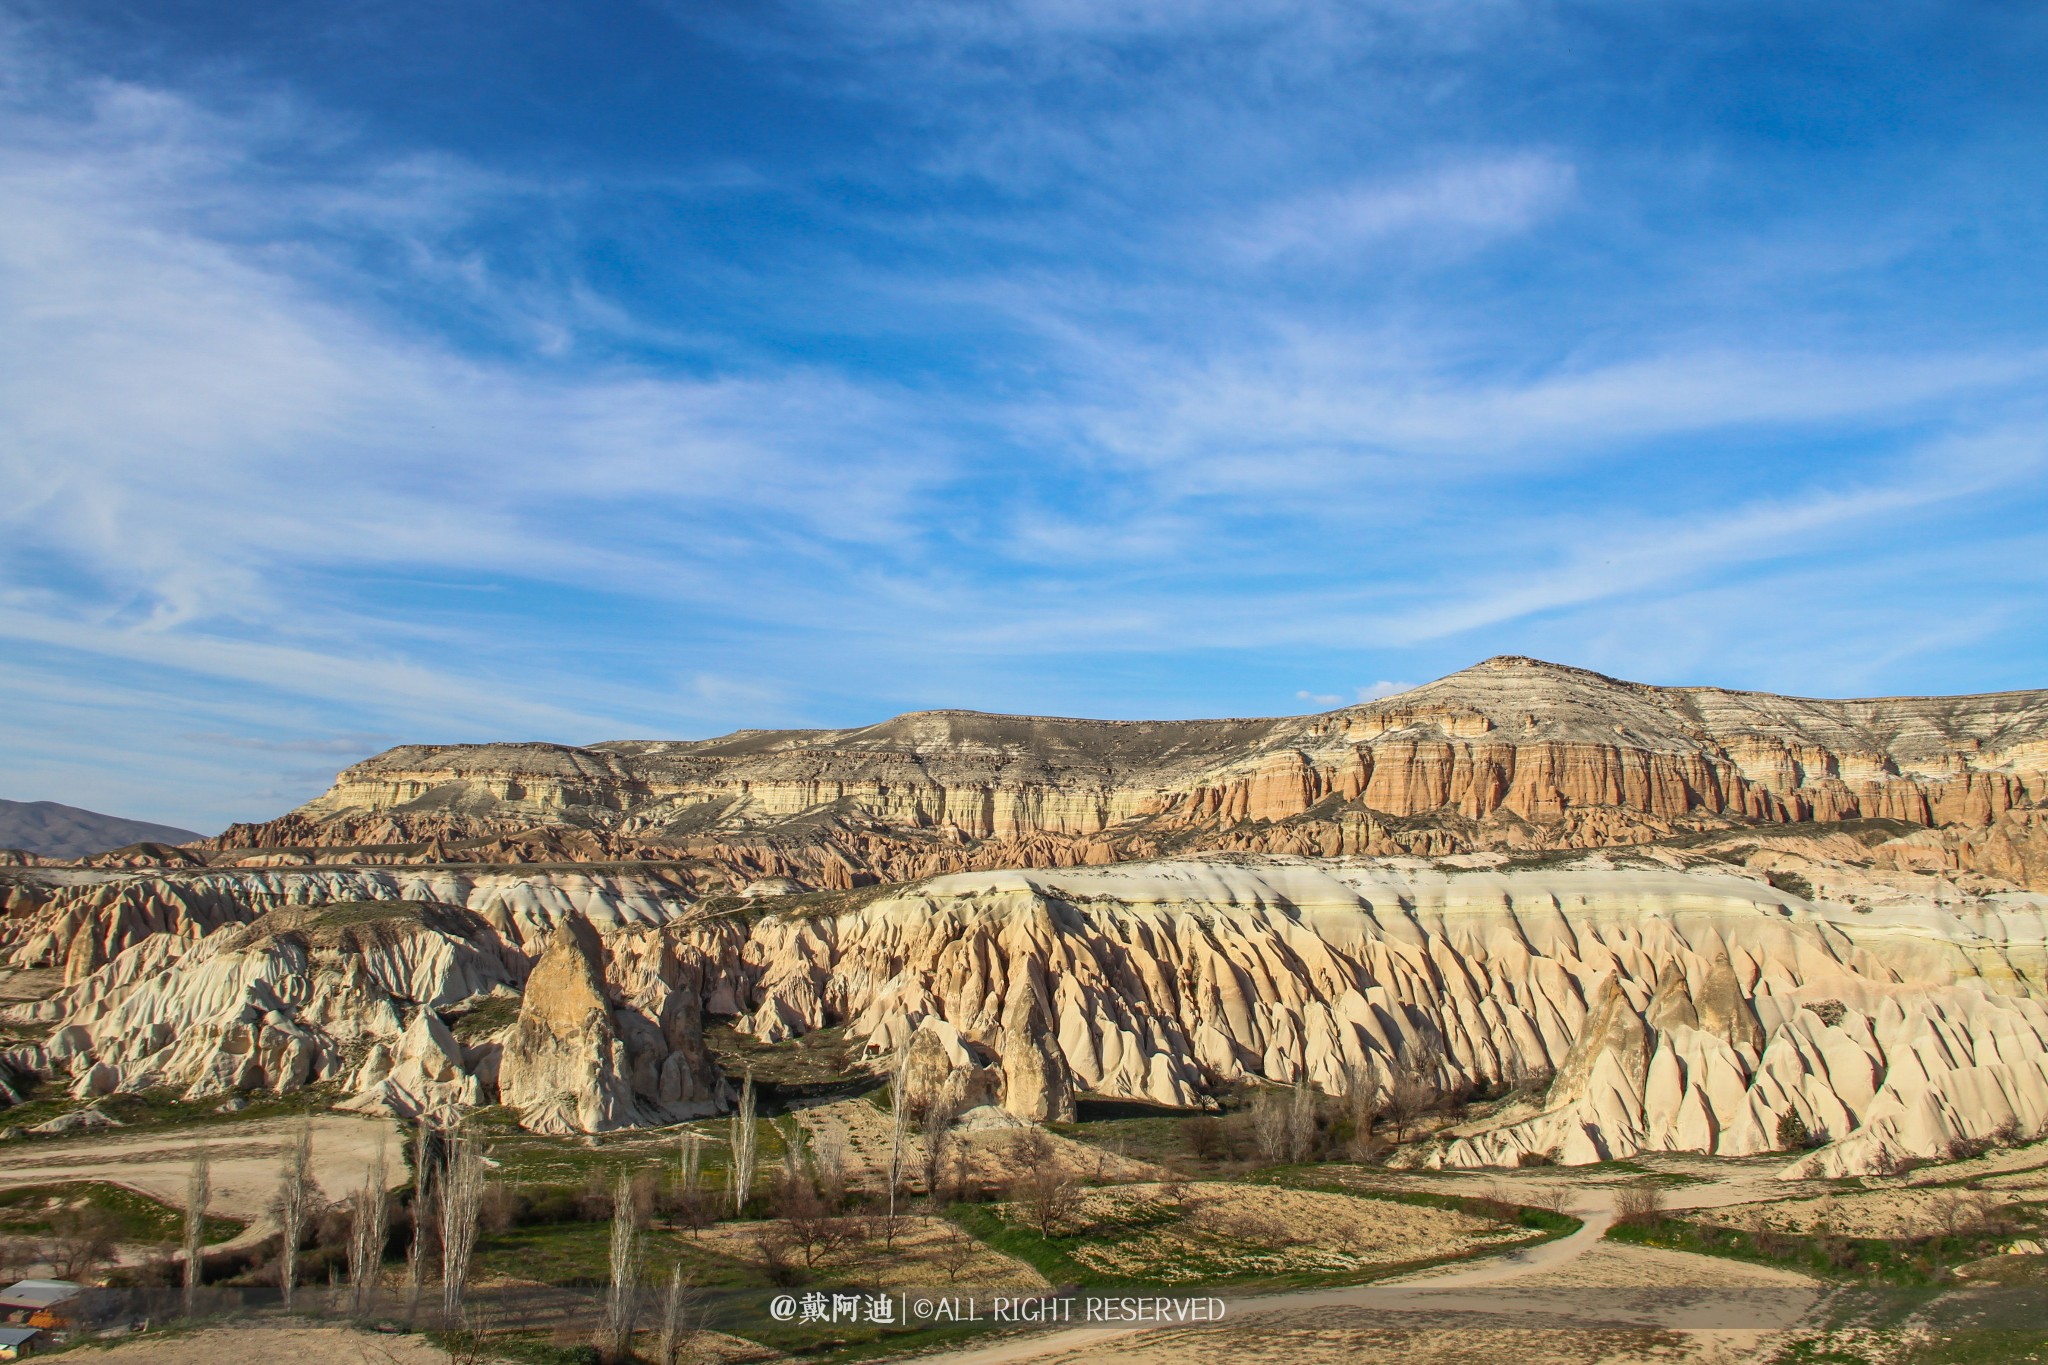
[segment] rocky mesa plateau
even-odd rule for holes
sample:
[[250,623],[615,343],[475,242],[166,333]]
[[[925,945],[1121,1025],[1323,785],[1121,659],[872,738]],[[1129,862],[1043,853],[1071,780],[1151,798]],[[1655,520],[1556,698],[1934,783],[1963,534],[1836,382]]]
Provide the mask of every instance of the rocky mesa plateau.
[[263,863],[412,860],[511,863],[641,860],[700,867],[707,885],[781,875],[818,889],[968,870],[1109,863],[1198,851],[1383,855],[1596,847],[1748,826],[1874,820],[1941,833],[1909,858],[2031,884],[2048,873],[2048,842],[2037,817],[2048,758],[2048,692],[1827,702],[1711,688],[1657,688],[1529,659],[1505,656],[1387,699],[1310,716],[1252,720],[1113,722],[936,711],[840,731],[744,731],[708,741],[401,746],[344,770],[325,795],[272,822],[235,826],[204,846],[206,860]]

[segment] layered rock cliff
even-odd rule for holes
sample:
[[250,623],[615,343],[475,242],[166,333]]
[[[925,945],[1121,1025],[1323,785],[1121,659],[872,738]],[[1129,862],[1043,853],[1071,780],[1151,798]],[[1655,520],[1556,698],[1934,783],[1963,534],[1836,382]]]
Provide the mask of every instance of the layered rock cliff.
[[983,868],[1096,864],[1202,849],[1334,855],[1608,846],[1736,825],[1863,820],[1953,832],[1941,848],[1953,867],[1980,868],[2029,886],[2048,869],[2048,841],[2035,817],[2048,785],[2048,691],[1960,697],[1822,701],[1704,688],[1656,688],[1523,658],[1498,658],[1393,698],[1312,716],[1262,720],[1108,722],[931,711],[848,731],[746,731],[710,741],[400,747],[343,771],[329,793],[277,821],[232,829],[213,844],[220,858],[520,862],[658,858],[689,868],[705,889],[779,875],[824,889]]

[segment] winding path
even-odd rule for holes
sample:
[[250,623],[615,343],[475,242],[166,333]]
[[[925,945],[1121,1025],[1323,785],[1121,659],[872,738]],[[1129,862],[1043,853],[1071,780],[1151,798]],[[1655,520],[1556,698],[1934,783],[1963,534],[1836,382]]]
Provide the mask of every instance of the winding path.
[[[1499,1314],[1505,1305],[1498,1295],[1473,1293],[1566,1267],[1598,1248],[1615,1217],[1613,1188],[1591,1184],[1576,1191],[1584,1204],[1571,1210],[1583,1226],[1563,1238],[1490,1257],[1368,1284],[1278,1293],[1227,1300],[1226,1323],[1294,1315],[1323,1308],[1370,1309],[1390,1312]],[[1179,1323],[1075,1327],[919,1359],[944,1365],[1002,1365],[1079,1352]],[[1743,1171],[1712,1183],[1689,1188],[1673,1202],[1684,1207],[1716,1207],[1786,1196],[1786,1186],[1764,1173]],[[1689,1328],[1698,1305],[1687,1296],[1675,1294],[1668,1305],[1614,1312],[1611,1305],[1599,1304],[1600,1315],[1647,1327]],[[1527,1292],[1517,1298],[1512,1311],[1554,1317],[1588,1317],[1586,1306],[1568,1293],[1548,1301]],[[1793,1326],[1811,1304],[1811,1295],[1791,1292],[1776,1313],[1764,1312],[1743,1331],[1773,1330]],[[1805,1284],[1804,1277],[1776,1271],[1786,1286]],[[1676,1256],[1680,1253],[1644,1253],[1653,1256]]]

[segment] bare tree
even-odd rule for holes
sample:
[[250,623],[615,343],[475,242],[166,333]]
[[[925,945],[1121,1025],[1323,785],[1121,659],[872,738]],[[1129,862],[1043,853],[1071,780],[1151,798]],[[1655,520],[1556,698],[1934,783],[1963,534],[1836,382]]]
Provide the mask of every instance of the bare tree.
[[698,1297],[693,1280],[678,1262],[672,1269],[664,1299],[662,1324],[655,1357],[655,1365],[681,1365],[686,1354],[695,1354],[690,1350],[696,1331],[695,1321]]
[[[493,1350],[492,1333],[499,1319],[487,1309],[471,1309],[460,1324],[451,1324],[443,1341],[451,1365],[495,1365],[502,1358]],[[379,1351],[386,1361],[394,1359],[389,1353]]]
[[1934,1195],[1927,1205],[1927,1211],[1942,1235],[1952,1238],[1968,1235],[2000,1221],[2001,1210],[1994,1199],[1981,1191],[1977,1192],[1946,1189]]
[[960,1227],[948,1222],[937,1245],[936,1257],[941,1268],[946,1272],[949,1283],[953,1283],[972,1266],[980,1245]]
[[786,1185],[807,1181],[807,1139],[805,1131],[797,1115],[792,1112],[774,1126],[782,1143],[781,1178]]
[[1270,1089],[1262,1090],[1253,1104],[1254,1135],[1261,1155],[1266,1161],[1277,1164],[1293,1164],[1306,1158],[1312,1146],[1315,1133],[1313,1092],[1304,1084],[1298,1084],[1285,1091]]
[[1654,1225],[1663,1217],[1665,1204],[1662,1190],[1655,1184],[1643,1182],[1621,1186],[1615,1194],[1615,1210],[1617,1221],[1625,1225]]
[[1293,1087],[1288,1108],[1287,1131],[1288,1135],[1287,1160],[1291,1163],[1303,1162],[1313,1155],[1317,1133],[1315,1092],[1305,1079]]
[[1437,1073],[1441,1062],[1441,1051],[1434,1042],[1419,1042],[1412,1045],[1392,1071],[1385,1098],[1384,1113],[1394,1123],[1396,1142],[1404,1141],[1410,1125],[1439,1102],[1441,1095]]
[[758,1154],[757,1099],[752,1072],[748,1071],[744,1080],[737,1113],[732,1121],[731,1162],[730,1171],[736,1216],[744,1213],[746,1203],[751,1194]]
[[52,1237],[44,1252],[58,1280],[83,1280],[93,1275],[99,1267],[113,1260],[117,1253],[118,1223],[110,1212],[89,1206],[63,1209],[53,1220]]
[[440,1214],[443,1267],[443,1313],[451,1325],[458,1321],[472,1253],[477,1239],[479,1216],[486,1183],[486,1167],[480,1143],[474,1138],[456,1135],[448,1141],[441,1197]]
[[630,1175],[621,1171],[615,1185],[609,1261],[609,1285],[598,1347],[607,1360],[621,1361],[630,1359],[632,1337],[637,1316],[639,1263],[636,1203]]
[[1367,1158],[1373,1150],[1373,1130],[1381,1110],[1381,1077],[1377,1061],[1369,1051],[1356,1060],[1348,1062],[1343,1069],[1343,1102],[1345,1115],[1350,1121],[1350,1156],[1360,1160]]
[[934,1099],[927,1109],[924,1117],[922,1136],[922,1174],[926,1195],[935,1205],[940,1201],[940,1186],[948,1149],[955,1140],[953,1126],[957,1118],[957,1110],[950,1096],[942,1096]]
[[678,1159],[678,1176],[675,1210],[677,1219],[695,1234],[713,1219],[710,1195],[705,1186],[702,1166],[703,1139],[696,1134],[685,1134],[680,1140]]
[[351,1219],[348,1259],[352,1311],[359,1316],[366,1316],[371,1310],[388,1232],[389,1213],[388,1168],[384,1145],[380,1138],[377,1158],[366,1169],[364,1185],[350,1197]]
[[910,1040],[906,1038],[898,1047],[894,1061],[891,1084],[892,1133],[888,1167],[888,1200],[885,1246],[892,1250],[897,1228],[897,1204],[902,1181],[906,1145],[912,1117],[912,1107],[906,1094],[911,1054]]
[[188,1176],[183,1224],[184,1311],[187,1316],[194,1315],[198,1290],[203,1279],[203,1245],[205,1238],[205,1218],[211,1195],[210,1151],[202,1145],[195,1152]]
[[702,1189],[701,1138],[693,1133],[686,1133],[679,1138],[678,1167],[678,1186],[680,1191],[686,1194],[695,1194]]
[[302,1119],[295,1129],[291,1140],[284,1150],[274,1210],[280,1229],[279,1283],[286,1310],[293,1306],[297,1275],[298,1255],[312,1207],[314,1192],[311,1162],[310,1120]]
[[414,1195],[411,1206],[412,1231],[407,1254],[408,1276],[408,1321],[416,1318],[426,1279],[434,1217],[434,1200],[437,1186],[428,1117],[421,1113],[416,1126]]
[[1010,1197],[1043,1237],[1050,1238],[1079,1211],[1083,1189],[1043,1131],[1033,1130],[1013,1151],[1020,1170],[1010,1186]]
[[829,1121],[811,1144],[812,1163],[820,1194],[827,1204],[835,1210],[844,1207],[846,1191],[846,1143],[843,1129],[835,1122]]
[[776,1197],[776,1213],[786,1235],[785,1242],[801,1251],[806,1268],[814,1268],[841,1250],[851,1239],[849,1222],[826,1204],[808,1179],[783,1181]]

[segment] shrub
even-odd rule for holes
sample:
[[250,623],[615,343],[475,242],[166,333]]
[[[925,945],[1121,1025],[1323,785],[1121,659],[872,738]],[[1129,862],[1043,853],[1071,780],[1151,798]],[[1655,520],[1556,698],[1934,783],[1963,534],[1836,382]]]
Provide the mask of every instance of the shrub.
[[1947,1148],[1947,1154],[1950,1160],[1958,1161],[1972,1159],[1983,1155],[1991,1149],[1992,1144],[1988,1139],[1956,1137],[1950,1141]]
[[577,1220],[589,1222],[608,1222],[612,1216],[612,1193],[603,1175],[595,1172],[588,1175],[575,1200]]
[[1526,1151],[1520,1154],[1517,1160],[1517,1166],[1525,1168],[1549,1167],[1556,1165],[1557,1155],[1555,1148],[1538,1151]]
[[803,1268],[789,1258],[790,1247],[786,1230],[779,1224],[768,1224],[757,1230],[753,1239],[757,1266],[770,1284],[777,1287],[792,1287],[804,1283],[806,1276]]
[[1254,1135],[1260,1158],[1272,1164],[1294,1164],[1308,1159],[1312,1154],[1318,1134],[1313,1093],[1304,1082],[1287,1089],[1266,1089],[1259,1093],[1252,1107]]
[[1034,1130],[1017,1146],[1015,1157],[1019,1169],[1009,1188],[1009,1197],[1041,1237],[1052,1238],[1076,1215],[1082,1205],[1082,1188],[1043,1132]]
[[1197,1158],[1209,1160],[1218,1159],[1226,1155],[1227,1149],[1221,1123],[1214,1115],[1202,1114],[1186,1121],[1182,1128],[1190,1153]]
[[493,1233],[502,1233],[520,1221],[522,1201],[516,1191],[502,1181],[493,1181],[486,1187],[480,1206],[480,1222],[485,1229]]
[[1814,896],[1814,888],[1808,879],[1798,873],[1778,870],[1766,872],[1766,880],[1774,888],[1805,900],[1811,900]]
[[1617,1221],[1627,1226],[1646,1226],[1655,1224],[1662,1219],[1665,1209],[1663,1191],[1658,1186],[1648,1183],[1634,1183],[1622,1187],[1616,1192],[1615,1207]]
[[1778,1147],[1783,1150],[1804,1150],[1815,1145],[1811,1131],[1795,1109],[1789,1107],[1777,1118],[1776,1133]]

